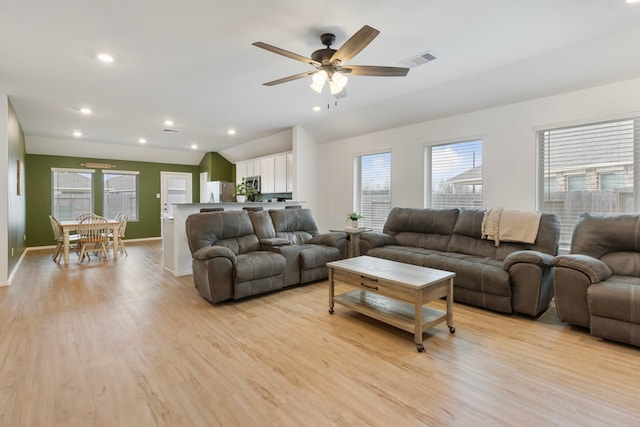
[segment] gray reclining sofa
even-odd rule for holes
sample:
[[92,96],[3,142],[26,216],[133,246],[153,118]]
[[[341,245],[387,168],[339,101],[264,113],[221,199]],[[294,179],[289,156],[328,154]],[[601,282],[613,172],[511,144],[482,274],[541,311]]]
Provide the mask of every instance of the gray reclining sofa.
[[281,289],[290,286],[328,278],[326,263],[332,261],[345,258],[347,253],[347,234],[342,232],[320,233],[314,217],[309,209],[284,209],[254,212],[240,210],[191,214],[186,221],[186,233],[193,260],[192,264],[195,287],[203,298],[213,303],[229,300],[235,300]]
[[547,308],[553,296],[553,260],[557,254],[560,228],[558,219],[555,215],[543,213],[540,220],[537,237],[533,244],[503,242],[496,246],[494,241],[481,239],[481,227],[485,211],[480,209],[430,209],[392,208],[382,232],[365,232],[360,235],[360,254],[388,259],[411,264],[455,272],[453,300],[505,313],[519,313],[536,316]]

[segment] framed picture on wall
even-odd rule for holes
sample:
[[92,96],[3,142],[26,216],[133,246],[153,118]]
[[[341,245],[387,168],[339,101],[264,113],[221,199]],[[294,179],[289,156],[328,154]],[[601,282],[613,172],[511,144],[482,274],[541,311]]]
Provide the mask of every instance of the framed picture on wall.
[[23,194],[22,185],[22,163],[20,159],[18,159],[17,162],[16,175],[17,173],[17,195],[20,196]]

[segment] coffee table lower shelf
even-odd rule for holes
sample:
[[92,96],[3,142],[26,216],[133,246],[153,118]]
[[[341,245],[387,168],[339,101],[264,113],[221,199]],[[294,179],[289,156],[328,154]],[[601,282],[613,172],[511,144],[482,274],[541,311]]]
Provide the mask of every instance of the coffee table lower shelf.
[[[415,317],[416,310],[414,305],[401,301],[363,290],[354,290],[349,292],[337,295],[333,298],[334,302],[367,316],[388,324],[414,334],[416,328]],[[422,331],[426,331],[436,325],[447,320],[447,313],[427,306],[422,306]],[[450,332],[454,332],[456,329],[450,326]]]

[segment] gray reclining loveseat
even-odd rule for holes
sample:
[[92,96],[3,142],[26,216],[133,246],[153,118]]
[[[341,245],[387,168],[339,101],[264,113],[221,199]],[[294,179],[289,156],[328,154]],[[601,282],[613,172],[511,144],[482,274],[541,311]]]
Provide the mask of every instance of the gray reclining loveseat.
[[344,232],[319,233],[317,223],[309,209],[284,209],[254,212],[239,210],[191,214],[186,221],[186,233],[193,260],[192,265],[195,286],[201,296],[213,303],[233,299],[238,299],[273,291],[285,287],[328,278],[326,263],[346,257],[348,243]]
[[558,249],[560,227],[558,219],[554,214],[543,213],[540,219],[537,237],[533,244],[502,242],[497,247],[494,241],[482,239],[481,228],[485,210],[477,209],[430,209],[392,208],[382,232],[365,232],[360,235],[360,254],[384,258],[406,263],[455,272],[453,300],[506,313],[514,312],[536,316],[547,308],[553,296],[553,261]]
[[570,254],[557,256],[555,260],[556,269],[554,282],[556,297],[556,306],[560,319],[571,324],[590,329],[591,335],[619,342],[640,346],[640,215],[598,215],[585,213],[580,216],[573,230]]

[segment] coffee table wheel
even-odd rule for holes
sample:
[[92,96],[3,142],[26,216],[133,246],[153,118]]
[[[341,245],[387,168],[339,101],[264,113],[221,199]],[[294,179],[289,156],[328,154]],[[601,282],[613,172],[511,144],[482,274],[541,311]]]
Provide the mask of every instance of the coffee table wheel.
[[455,333],[456,330],[455,327],[451,326],[449,327],[450,333]]
[[329,314],[334,314],[334,309],[332,308],[329,309]]
[[421,353],[426,351],[423,344],[421,342],[420,344],[416,344],[417,350],[417,351]]

